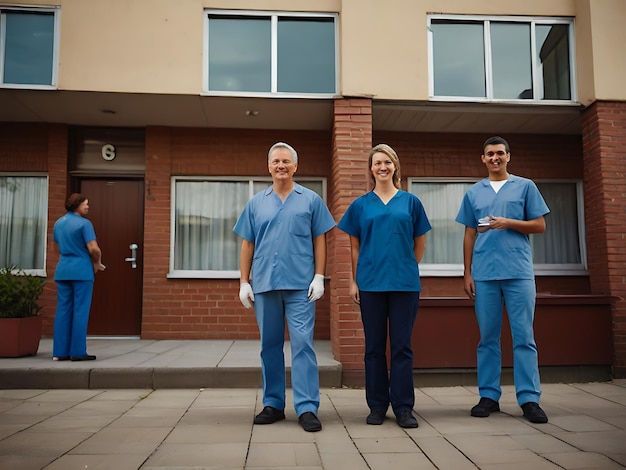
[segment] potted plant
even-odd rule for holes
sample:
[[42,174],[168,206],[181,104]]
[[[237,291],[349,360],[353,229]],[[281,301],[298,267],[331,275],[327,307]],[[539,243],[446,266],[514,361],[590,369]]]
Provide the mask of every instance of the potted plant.
[[42,318],[39,314],[41,307],[37,305],[37,301],[42,293],[46,280],[41,277],[27,274],[14,266],[0,268],[0,357],[19,357],[37,354],[41,336]]

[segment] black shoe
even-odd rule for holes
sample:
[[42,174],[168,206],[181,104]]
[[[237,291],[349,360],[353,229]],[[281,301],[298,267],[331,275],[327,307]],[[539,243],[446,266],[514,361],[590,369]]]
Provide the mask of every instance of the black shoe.
[[279,410],[270,406],[266,406],[259,414],[255,416],[254,420],[254,424],[271,424],[281,420],[285,420],[285,415],[283,410]]
[[500,411],[498,402],[486,397],[481,397],[478,404],[474,406],[471,410],[471,416],[478,417],[488,417],[491,412],[496,412]]
[[310,412],[306,412],[299,416],[299,422],[305,431],[310,432],[316,432],[322,430],[322,424],[314,413]]
[[68,356],[56,356],[52,358],[54,362],[55,361],[65,361],[70,360],[70,357]]
[[416,419],[413,415],[411,411],[405,411],[396,416],[398,425],[403,428],[418,428],[418,423]]
[[547,423],[548,421],[547,415],[545,413],[541,408],[538,403],[532,402],[528,402],[521,405],[523,411],[523,415],[532,423]]
[[386,412],[381,409],[372,409],[366,420],[366,423],[370,425],[382,425],[386,416]]
[[76,361],[85,361],[96,360],[96,356],[94,355],[86,355],[84,356],[71,356],[70,360],[75,362]]

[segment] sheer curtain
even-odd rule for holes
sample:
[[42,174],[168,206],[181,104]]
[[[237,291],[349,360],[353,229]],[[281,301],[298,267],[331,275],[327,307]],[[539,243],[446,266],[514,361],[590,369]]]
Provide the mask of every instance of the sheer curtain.
[[576,183],[536,183],[551,212],[546,217],[546,230],[544,234],[531,235],[530,239],[533,249],[534,263],[539,264],[578,264],[582,263],[579,235],[577,205],[577,188]]
[[239,241],[232,229],[250,195],[249,182],[188,181],[176,181],[174,270],[238,270]]
[[[530,239],[535,264],[567,265],[578,266],[582,264],[580,239],[583,234],[579,232],[578,206],[579,206],[577,182],[544,182],[537,185],[551,212],[546,218],[547,228],[545,234],[531,235]],[[426,236],[427,248],[421,264],[463,264],[462,244],[464,227],[454,221],[465,193],[473,183],[467,182],[430,182],[412,181],[410,190],[421,199],[433,228]]]
[[464,231],[464,227],[455,221],[464,194],[473,183],[465,182],[450,183],[446,182],[437,183],[431,182],[412,182],[411,191],[420,199],[424,206],[433,230],[426,233],[426,251],[422,260],[422,264],[463,264],[463,253],[462,248]]
[[14,266],[25,270],[45,268],[45,246],[47,223],[47,178],[43,176],[0,176],[0,267]]

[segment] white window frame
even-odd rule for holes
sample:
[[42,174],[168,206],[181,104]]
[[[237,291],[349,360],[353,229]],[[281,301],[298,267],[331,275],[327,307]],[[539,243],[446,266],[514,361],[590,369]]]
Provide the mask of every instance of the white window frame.
[[[576,76],[574,19],[567,17],[538,17],[502,16],[456,15],[430,14],[427,19],[429,66],[428,71],[429,101],[464,102],[484,102],[541,105],[553,106],[558,105],[562,106],[567,105],[578,106],[576,89]],[[531,39],[532,53],[531,67],[533,91],[533,96],[538,96],[539,90],[539,83],[535,57],[536,46],[535,25],[548,24],[546,25],[564,24],[568,25],[568,33],[570,68],[570,84],[571,96],[569,100],[523,99],[497,99],[493,97],[492,59],[490,33],[490,24],[504,22],[509,23],[513,22],[531,25]],[[430,26],[432,20],[469,21],[484,22],[484,32],[483,43],[485,54],[486,97],[436,96],[434,90],[433,34]]]
[[[209,177],[199,176],[171,176],[171,201],[170,224],[170,256],[169,271],[166,278],[197,279],[240,279],[240,270],[178,270],[174,269],[175,239],[175,233],[176,182],[181,181],[218,182],[247,182],[249,187],[249,199],[255,195],[254,186],[257,183],[266,183],[269,187],[272,183],[272,178],[269,176],[243,176],[239,177],[235,176],[213,176]],[[309,181],[322,184],[322,199],[326,204],[327,190],[327,178],[323,177],[304,176],[295,178],[295,182],[299,184]]]
[[[0,88],[15,89],[32,89],[53,90],[58,88],[58,75],[60,51],[60,23],[61,11],[60,7],[45,7],[37,8],[0,6]],[[3,82],[5,62],[5,47],[6,19],[4,13],[5,11],[22,12],[53,13],[54,17],[53,51],[51,85],[26,84],[6,84]]]
[[[43,267],[40,269],[25,269],[19,268],[22,272],[29,275],[33,275],[41,277],[47,277],[47,269],[46,271],[48,249],[47,245],[48,239],[48,233],[49,219],[47,216],[45,219],[43,239],[44,239],[43,248]],[[27,177],[45,178],[47,192],[48,196],[44,202],[46,205],[46,214],[48,213],[49,205],[49,174],[42,172],[0,172],[0,177],[18,177],[29,178]]]
[[[202,95],[211,96],[271,97],[302,98],[324,99],[335,98],[339,96],[340,77],[339,44],[338,13],[300,12],[277,11],[273,12],[263,11],[218,10],[206,9],[204,15],[203,60]],[[208,48],[209,38],[209,16],[219,16],[218,15],[231,16],[229,15],[263,17],[271,19],[271,92],[234,91],[212,91],[208,89],[209,73],[209,52]],[[321,18],[334,18],[335,50],[335,93],[303,93],[281,92],[277,91],[278,81],[278,63],[277,54],[278,44],[277,39],[278,17]]]
[[[585,222],[584,215],[584,201],[583,182],[579,180],[553,179],[534,179],[535,184],[552,183],[576,183],[576,189],[579,245],[581,264],[542,264],[534,263],[535,276],[573,276],[588,275]],[[463,277],[464,264],[424,264],[420,263],[420,275],[428,277]],[[412,183],[476,183],[484,178],[443,178],[411,177],[407,179],[408,189],[411,193]],[[549,225],[549,213],[546,220]]]

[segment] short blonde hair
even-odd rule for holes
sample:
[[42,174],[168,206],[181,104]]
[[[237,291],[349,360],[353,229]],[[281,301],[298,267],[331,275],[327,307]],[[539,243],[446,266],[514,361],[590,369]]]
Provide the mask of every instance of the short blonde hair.
[[[393,184],[397,189],[401,189],[401,170],[399,158],[393,148],[386,144],[378,144],[372,148],[369,154],[368,166],[371,170],[373,159],[373,155],[377,153],[383,153],[388,156],[391,160],[395,167],[395,171],[392,177]],[[373,174],[372,173],[371,177],[375,187],[376,181]]]

